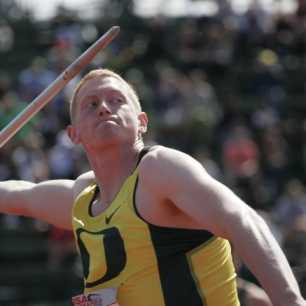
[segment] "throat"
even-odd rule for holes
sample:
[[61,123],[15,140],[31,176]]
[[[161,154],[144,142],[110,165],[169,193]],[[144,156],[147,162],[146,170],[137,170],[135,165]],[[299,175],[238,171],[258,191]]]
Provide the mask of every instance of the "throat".
[[114,202],[116,198],[124,187],[124,186],[135,171],[142,156],[145,150],[135,150],[132,152],[112,152],[115,154],[110,158],[108,159],[108,163],[101,163],[90,160],[93,171],[94,169],[96,183],[97,185],[95,194],[92,201],[90,205],[90,214],[94,216],[98,215],[102,213]]
[[[96,185],[94,194],[89,204],[88,211],[89,209],[89,214],[90,216],[95,217],[101,214],[112,204],[113,200],[107,201],[103,201],[101,197],[101,194],[100,189],[98,185]],[[114,196],[113,196],[114,198],[116,197]]]
[[125,180],[128,177],[132,174],[136,167],[138,163],[140,151],[135,150],[120,149],[107,152],[101,152],[93,156],[88,156],[89,161],[92,169],[95,173],[96,181],[100,188],[103,189],[103,196],[108,203],[109,201],[107,200],[112,199],[112,194],[118,190]]
[[[125,189],[124,185],[125,186],[126,185],[128,181],[131,176],[129,175],[128,177],[124,178],[120,181],[118,181],[114,184],[107,186],[110,188],[102,188],[100,189],[99,185],[96,186],[96,190],[94,195],[90,203],[89,208],[89,214],[94,217],[99,215],[103,213],[105,211],[115,202],[117,198],[120,198],[121,191]],[[99,191],[102,190],[102,192]]]

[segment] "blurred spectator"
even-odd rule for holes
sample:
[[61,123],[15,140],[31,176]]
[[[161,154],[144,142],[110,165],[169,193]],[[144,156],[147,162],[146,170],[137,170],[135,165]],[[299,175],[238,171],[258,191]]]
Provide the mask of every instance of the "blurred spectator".
[[178,62],[182,65],[189,66],[189,68],[195,67],[197,63],[199,58],[199,54],[200,40],[198,36],[199,35],[196,24],[196,20],[190,19],[181,24],[178,32],[178,39],[176,51]]
[[50,150],[48,156],[49,161],[48,165],[50,169],[50,177],[54,179],[59,178],[73,178],[74,171],[73,146],[65,131],[63,131],[57,134],[56,143]]
[[258,172],[259,168],[259,151],[258,147],[256,143],[252,138],[250,132],[246,126],[239,124],[235,125],[228,131],[227,138],[224,142],[223,147],[223,163],[225,172],[225,176],[231,181],[238,179],[249,178],[253,176]]
[[48,235],[48,268],[53,271],[59,270],[64,267],[73,267],[75,261],[76,251],[74,239],[72,231],[65,230],[57,228],[53,226],[49,226]]
[[263,130],[267,128],[271,128],[280,122],[280,117],[278,113],[273,107],[267,105],[257,109],[251,116],[252,116],[252,125],[256,128],[260,130]]
[[14,41],[15,37],[13,29],[9,26],[10,25],[3,20],[0,20],[0,53],[2,53],[9,52],[12,48],[14,44]]
[[31,132],[27,136],[23,141],[23,145],[16,147],[12,153],[12,159],[17,168],[18,177],[22,180],[25,180],[33,182],[38,182],[42,180],[46,180],[49,176],[49,170],[47,167],[46,156],[44,151],[43,153],[43,148],[44,140],[39,133]]
[[20,84],[20,95],[24,101],[30,102],[44,90],[56,77],[55,73],[48,69],[46,60],[40,57],[36,57],[32,62],[30,67],[26,69],[21,72],[19,80]]
[[223,178],[221,170],[219,166],[216,162],[212,157],[210,151],[206,148],[204,148],[194,153],[194,157],[200,162],[208,173],[214,178],[220,181],[223,181]]
[[212,84],[208,81],[206,73],[204,71],[197,69],[199,70],[192,70],[190,74],[190,78],[192,82],[192,86],[191,90],[187,94],[190,98],[190,107],[193,113],[197,113],[197,116],[201,117],[201,120],[205,121],[207,126],[211,128],[215,128],[219,122],[223,115],[223,111],[221,107],[216,94],[215,89]]
[[2,99],[2,98],[10,89],[11,84],[11,80],[8,75],[3,72],[0,75],[0,99]]
[[[0,112],[0,128],[3,128],[21,112],[26,106],[18,97],[15,91],[11,90],[9,90],[4,93],[1,99]],[[17,133],[15,140],[16,139],[24,139],[28,134],[31,130],[31,125],[36,124],[34,123],[38,121],[39,116],[30,121],[31,122],[19,131],[21,132]]]
[[273,215],[276,221],[281,224],[284,229],[289,228],[293,225],[298,221],[300,217],[306,217],[306,196],[305,187],[302,182],[297,179],[290,179],[287,183],[283,192],[280,197],[277,201],[275,206],[273,210]]
[[287,231],[284,237],[283,246],[285,252],[290,264],[292,267],[296,277],[298,281],[301,286],[301,291],[304,296],[306,296],[306,246],[305,242],[306,238],[306,214],[296,217],[295,221]]
[[155,109],[160,112],[162,116],[166,116],[167,111],[173,108],[178,108],[178,101],[180,97],[179,86],[178,87],[179,72],[177,71],[167,63],[159,63],[156,68],[158,74],[157,79],[155,105]]
[[286,140],[279,125],[274,125],[266,128],[261,131],[260,139],[260,143],[262,152],[262,161],[264,165],[264,173],[268,182],[270,186],[271,192],[273,194],[274,198],[278,192],[280,187],[286,178],[288,174],[289,161],[288,159],[289,149],[289,145]]

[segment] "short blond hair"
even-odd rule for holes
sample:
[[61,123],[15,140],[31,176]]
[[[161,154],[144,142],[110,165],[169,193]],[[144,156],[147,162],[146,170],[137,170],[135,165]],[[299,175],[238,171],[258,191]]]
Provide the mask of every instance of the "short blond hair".
[[76,98],[79,92],[82,87],[87,81],[96,77],[106,78],[108,77],[112,77],[117,79],[127,86],[127,88],[133,103],[135,107],[136,111],[140,113],[142,110],[138,95],[132,85],[126,81],[118,74],[111,70],[107,69],[99,68],[100,69],[96,69],[92,70],[88,73],[80,80],[75,89],[73,93],[72,97],[70,101],[70,109],[69,107],[71,123],[72,123],[75,116],[76,108]]

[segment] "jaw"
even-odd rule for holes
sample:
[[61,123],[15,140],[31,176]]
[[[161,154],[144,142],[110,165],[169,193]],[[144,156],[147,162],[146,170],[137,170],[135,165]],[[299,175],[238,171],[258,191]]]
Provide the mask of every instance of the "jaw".
[[138,123],[135,118],[129,118],[131,117],[123,119],[115,118],[111,118],[104,120],[101,119],[99,120],[96,118],[95,122],[92,121],[85,125],[80,124],[74,129],[77,131],[76,134],[79,134],[80,144],[84,147],[85,151],[87,150],[91,151],[96,150],[100,151],[103,150],[108,150],[108,148],[116,149],[122,147],[134,147],[135,144],[139,142],[140,136],[139,138],[139,133],[141,133]]
[[102,126],[98,126],[96,130],[89,136],[83,138],[81,142],[85,150],[93,154],[97,154],[95,152],[99,154],[103,153],[107,151],[119,151],[124,150],[127,148],[133,147],[138,142],[138,138],[133,134],[123,134],[119,132],[121,131],[113,127],[111,123],[106,129],[103,123]]

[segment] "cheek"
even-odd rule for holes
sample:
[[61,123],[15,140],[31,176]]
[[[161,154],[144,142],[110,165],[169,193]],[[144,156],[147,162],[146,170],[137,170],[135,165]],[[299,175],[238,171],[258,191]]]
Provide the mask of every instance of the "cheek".
[[81,135],[81,136],[88,133],[88,131],[90,131],[92,126],[91,123],[92,121],[88,119],[88,115],[87,115],[84,113],[80,114],[79,113],[78,121],[77,123],[79,135]]
[[85,126],[89,124],[92,120],[90,119],[91,115],[90,111],[88,110],[84,110],[79,113],[78,122],[79,120],[79,125]]
[[132,126],[136,127],[138,124],[138,119],[136,115],[134,114],[136,113],[134,113],[130,111],[131,112],[126,113],[124,119],[125,117],[125,122],[127,125],[132,127]]
[[122,106],[115,109],[115,107],[112,111],[113,114],[118,117],[119,120],[124,124],[130,123],[130,122],[134,120],[132,119],[133,115],[131,111],[128,107],[124,106]]

